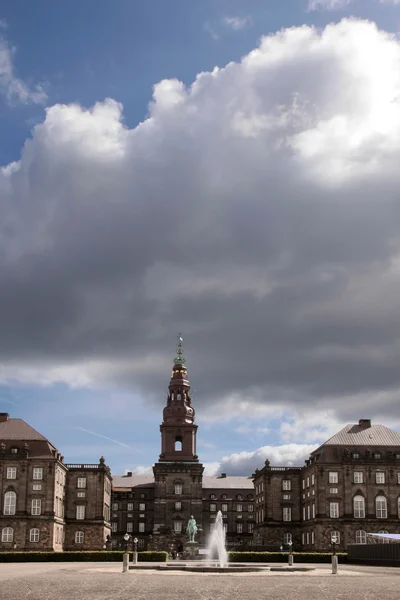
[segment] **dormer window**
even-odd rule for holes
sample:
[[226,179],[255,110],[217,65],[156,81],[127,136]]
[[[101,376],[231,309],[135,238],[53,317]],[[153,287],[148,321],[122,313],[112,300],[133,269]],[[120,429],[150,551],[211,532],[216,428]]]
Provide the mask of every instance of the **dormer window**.
[[11,448],[11,453],[13,454],[17,454],[18,452],[18,448],[14,447]]

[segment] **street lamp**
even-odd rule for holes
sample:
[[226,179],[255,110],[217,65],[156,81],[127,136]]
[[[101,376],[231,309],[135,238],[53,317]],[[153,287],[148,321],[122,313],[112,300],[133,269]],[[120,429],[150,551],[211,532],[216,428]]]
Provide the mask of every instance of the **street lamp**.
[[138,558],[138,550],[137,552],[138,539],[136,536],[133,540],[134,548],[133,560],[133,564],[137,564]]
[[123,555],[123,567],[122,572],[127,572],[128,571],[129,559],[128,547],[128,543],[130,539],[130,536],[127,532],[123,537],[123,538],[125,542],[125,551]]
[[337,574],[338,570],[338,559],[336,553],[336,545],[339,541],[339,537],[338,537],[336,532],[331,533],[332,553],[332,574]]
[[128,552],[128,543],[130,539],[130,536],[127,532],[124,536],[125,544],[125,552]]
[[289,566],[292,566],[293,564],[292,544],[293,544],[292,540],[289,540],[288,544],[289,546],[289,561],[288,559]]

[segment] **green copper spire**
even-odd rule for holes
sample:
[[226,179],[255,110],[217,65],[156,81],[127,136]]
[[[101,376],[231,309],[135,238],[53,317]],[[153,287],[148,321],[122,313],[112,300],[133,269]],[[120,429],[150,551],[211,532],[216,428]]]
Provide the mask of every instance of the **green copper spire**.
[[177,352],[176,350],[177,355],[175,359],[174,360],[174,364],[180,364],[184,365],[186,362],[186,360],[183,355],[183,338],[180,332],[177,337],[178,338],[177,347]]

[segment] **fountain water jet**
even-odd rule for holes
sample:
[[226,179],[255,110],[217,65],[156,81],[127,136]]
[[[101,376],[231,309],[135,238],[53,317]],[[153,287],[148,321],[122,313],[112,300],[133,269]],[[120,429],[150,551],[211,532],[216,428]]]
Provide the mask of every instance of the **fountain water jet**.
[[221,511],[218,511],[216,518],[214,527],[212,532],[210,538],[208,546],[208,555],[211,560],[214,551],[218,552],[217,553],[219,565],[220,568],[224,568],[228,566],[228,555],[226,549],[225,531],[224,527],[223,518]]

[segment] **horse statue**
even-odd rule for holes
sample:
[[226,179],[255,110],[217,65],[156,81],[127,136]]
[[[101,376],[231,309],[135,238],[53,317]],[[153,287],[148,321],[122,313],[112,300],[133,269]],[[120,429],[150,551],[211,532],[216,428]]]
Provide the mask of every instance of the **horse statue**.
[[189,541],[191,542],[195,542],[194,538],[196,533],[197,533],[197,526],[196,521],[193,516],[192,514],[187,525],[186,532],[189,536]]

